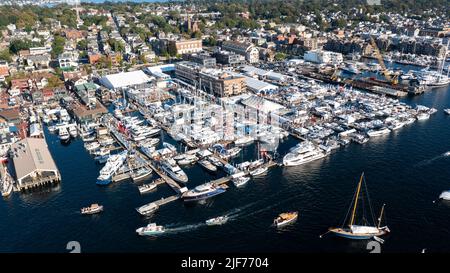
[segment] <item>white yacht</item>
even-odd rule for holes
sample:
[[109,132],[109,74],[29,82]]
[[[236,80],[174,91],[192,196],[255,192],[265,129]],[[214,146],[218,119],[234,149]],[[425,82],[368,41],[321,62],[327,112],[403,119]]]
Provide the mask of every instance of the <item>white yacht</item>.
[[151,214],[157,210],[159,206],[152,202],[152,203],[147,204],[140,207],[136,208],[136,211],[143,216],[147,216]]
[[250,177],[246,176],[244,172],[240,172],[233,175],[232,176],[232,180],[233,184],[237,187],[240,187],[246,184],[250,179]]
[[59,130],[59,139],[62,140],[60,141],[65,143],[68,142],[70,139],[70,135],[66,128],[62,127]]
[[113,175],[115,174],[124,163],[127,158],[127,154],[128,152],[126,150],[118,154],[110,155],[105,165],[101,170],[96,183],[100,185],[106,185],[110,183]]
[[164,172],[177,182],[186,183],[188,182],[188,178],[184,171],[181,169],[173,159],[168,159],[164,161],[163,161],[161,165],[162,168]]
[[252,144],[254,142],[254,138],[250,136],[244,136],[240,137],[234,141],[235,145],[238,146],[244,146]]
[[426,120],[430,118],[430,114],[429,114],[425,112],[422,112],[420,113],[416,116],[417,120]]
[[76,138],[78,135],[78,131],[76,126],[74,125],[72,126],[70,126],[69,129],[69,133],[71,137]]
[[327,155],[321,151],[322,150],[311,143],[311,142],[306,141],[299,144],[287,154],[283,157],[283,166],[296,166],[322,158]]
[[251,176],[258,176],[264,174],[268,171],[268,167],[266,166],[261,166],[249,172]]
[[390,134],[390,129],[386,128],[382,128],[380,129],[376,129],[378,130],[372,129],[367,132],[367,135],[370,137],[374,137],[388,134],[389,132]]

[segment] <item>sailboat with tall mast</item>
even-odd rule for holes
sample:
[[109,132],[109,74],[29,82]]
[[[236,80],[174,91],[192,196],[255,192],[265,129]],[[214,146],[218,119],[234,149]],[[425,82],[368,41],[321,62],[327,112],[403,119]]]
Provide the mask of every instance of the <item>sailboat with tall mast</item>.
[[344,225],[339,228],[330,228],[329,231],[337,236],[346,238],[351,239],[360,239],[358,240],[370,239],[376,236],[377,237],[385,235],[391,232],[387,226],[381,226],[384,210],[385,205],[383,203],[377,225],[375,223],[370,203],[370,200],[368,200],[370,211],[372,217],[373,223],[371,226],[363,214],[363,216],[361,220],[362,224],[358,225],[356,222],[357,211],[359,203],[360,198],[363,199],[363,195],[361,193],[363,182],[367,193],[367,188],[365,184],[364,171],[361,175],[354,198],[352,202],[353,207],[350,219],[348,226],[344,226],[346,221],[344,221]]

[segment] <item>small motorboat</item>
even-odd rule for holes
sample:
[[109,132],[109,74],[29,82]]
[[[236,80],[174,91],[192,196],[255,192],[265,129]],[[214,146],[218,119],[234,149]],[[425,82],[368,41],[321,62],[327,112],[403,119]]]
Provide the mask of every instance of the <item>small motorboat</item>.
[[444,112],[448,115],[450,115],[450,108],[446,109],[444,109]]
[[81,214],[94,214],[99,213],[103,211],[103,206],[95,203],[88,207],[86,207],[81,209]]
[[241,172],[234,175],[233,174],[232,180],[233,184],[237,187],[240,187],[246,184],[250,179],[251,178],[247,176],[246,177],[244,172]]
[[155,224],[157,223],[150,223],[145,227],[141,227],[135,230],[141,236],[146,236],[157,235],[165,232],[165,230],[163,226],[159,226]]
[[260,166],[262,167],[259,167],[251,171],[250,170],[250,175],[253,176],[258,176],[263,174],[267,172],[268,171],[268,167],[264,166]]
[[276,227],[280,227],[293,223],[298,217],[298,212],[288,212],[286,213],[282,213],[274,220],[274,224]]
[[450,190],[446,191],[445,191],[440,194],[439,199],[441,200],[445,200],[450,201]]
[[206,225],[212,226],[213,225],[220,225],[224,224],[228,221],[228,217],[226,216],[220,216],[218,217],[212,218],[205,221]]
[[157,184],[153,182],[154,183],[145,184],[141,186],[138,187],[140,193],[143,194],[147,193],[153,190],[157,187]]

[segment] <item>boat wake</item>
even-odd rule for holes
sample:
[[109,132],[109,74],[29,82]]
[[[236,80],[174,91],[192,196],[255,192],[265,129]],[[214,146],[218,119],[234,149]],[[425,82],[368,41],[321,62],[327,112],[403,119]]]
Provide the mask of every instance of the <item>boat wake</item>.
[[165,233],[179,233],[191,231],[202,227],[207,225],[204,223],[197,223],[199,224],[194,224],[181,226],[177,227],[167,228],[165,229]]
[[415,165],[415,167],[425,166],[430,164],[439,159],[445,158],[446,157],[450,157],[450,151],[449,151],[437,156],[430,159],[424,160]]

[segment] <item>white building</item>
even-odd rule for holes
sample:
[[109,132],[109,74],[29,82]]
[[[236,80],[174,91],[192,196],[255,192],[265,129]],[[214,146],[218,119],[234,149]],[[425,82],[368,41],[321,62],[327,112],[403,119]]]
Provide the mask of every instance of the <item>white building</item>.
[[116,89],[128,87],[143,87],[153,79],[148,76],[141,70],[136,71],[128,72],[123,72],[115,74],[111,74],[100,78],[100,83],[104,86],[109,89]]
[[304,56],[304,60],[310,62],[321,64],[339,64],[343,62],[343,57],[341,53],[316,49],[317,50],[312,50],[305,52]]

